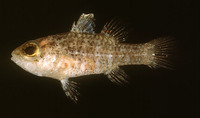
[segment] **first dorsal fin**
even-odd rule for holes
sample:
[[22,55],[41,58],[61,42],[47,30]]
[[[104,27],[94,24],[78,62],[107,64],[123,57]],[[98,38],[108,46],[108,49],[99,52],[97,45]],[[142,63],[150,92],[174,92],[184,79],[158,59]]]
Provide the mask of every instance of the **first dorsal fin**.
[[121,42],[125,41],[126,37],[127,39],[128,33],[125,29],[127,28],[123,26],[118,20],[114,19],[112,20],[111,21],[106,23],[103,28],[101,32],[103,34],[104,34],[109,37],[113,37],[117,39],[117,40]]
[[94,34],[95,33],[94,29],[95,31],[94,27],[95,28],[94,18],[94,14],[90,13],[91,14],[85,14],[83,13],[79,18],[77,22],[76,23],[74,22],[72,26],[71,32],[84,33],[90,33]]

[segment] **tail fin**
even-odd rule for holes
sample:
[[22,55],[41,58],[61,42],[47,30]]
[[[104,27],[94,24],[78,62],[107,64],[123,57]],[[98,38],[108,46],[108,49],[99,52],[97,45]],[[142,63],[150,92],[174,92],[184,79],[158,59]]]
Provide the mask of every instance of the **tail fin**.
[[161,68],[173,69],[175,68],[172,63],[173,62],[170,62],[172,56],[175,56],[172,54],[176,51],[174,51],[175,47],[174,49],[175,45],[174,47],[175,42],[172,38],[166,37],[165,38],[161,38],[155,39],[154,40],[149,42],[148,44],[149,44],[153,47],[151,52],[152,57],[150,62],[151,62],[148,66],[152,68],[163,67]]

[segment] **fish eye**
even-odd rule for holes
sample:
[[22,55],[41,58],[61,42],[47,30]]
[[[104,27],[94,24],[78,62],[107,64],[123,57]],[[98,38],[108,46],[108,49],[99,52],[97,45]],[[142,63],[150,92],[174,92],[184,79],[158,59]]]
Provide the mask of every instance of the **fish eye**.
[[39,53],[39,48],[37,44],[33,42],[29,43],[27,43],[24,45],[22,49],[24,54],[29,57],[33,57],[38,55]]

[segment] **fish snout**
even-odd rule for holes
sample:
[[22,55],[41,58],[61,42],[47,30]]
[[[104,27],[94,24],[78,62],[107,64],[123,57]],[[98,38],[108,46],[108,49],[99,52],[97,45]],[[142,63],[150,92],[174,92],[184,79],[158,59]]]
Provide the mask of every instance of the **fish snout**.
[[18,57],[20,54],[19,48],[16,48],[16,49],[12,51],[11,56],[11,60],[13,60],[13,59]]

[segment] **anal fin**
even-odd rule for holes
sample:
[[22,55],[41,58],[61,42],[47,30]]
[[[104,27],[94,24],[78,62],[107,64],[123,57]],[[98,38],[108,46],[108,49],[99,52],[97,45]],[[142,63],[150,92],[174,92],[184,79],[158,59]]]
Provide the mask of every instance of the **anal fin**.
[[68,79],[65,79],[61,80],[62,87],[65,93],[70,99],[76,103],[77,103],[78,99],[78,95],[80,94],[77,90],[78,87],[76,82],[72,81],[67,78]]
[[128,76],[123,70],[118,67],[115,68],[105,73],[105,75],[107,75],[111,82],[115,83],[121,86],[124,85],[128,83],[128,81],[126,80]]

